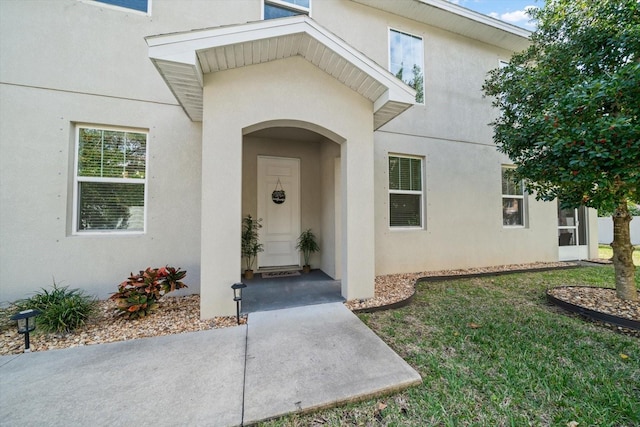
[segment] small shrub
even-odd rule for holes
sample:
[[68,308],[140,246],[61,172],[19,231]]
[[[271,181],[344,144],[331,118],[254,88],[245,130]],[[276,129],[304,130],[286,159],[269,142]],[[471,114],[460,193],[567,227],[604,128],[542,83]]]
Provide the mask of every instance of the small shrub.
[[95,311],[97,302],[95,298],[87,295],[82,290],[76,289],[69,290],[67,286],[60,287],[54,282],[51,291],[41,287],[41,291],[34,294],[31,298],[19,300],[12,304],[12,311],[16,313],[23,310],[32,309],[38,310],[42,313],[37,317],[37,322],[38,328],[46,332],[68,332],[76,329],[84,325],[86,321]]
[[155,311],[158,307],[157,301],[166,294],[175,290],[188,287],[181,281],[186,275],[186,271],[167,266],[153,269],[148,268],[135,276],[132,272],[128,279],[120,284],[118,288],[118,292],[114,293],[110,298],[116,301],[119,310],[121,310],[121,314],[129,318],[145,317]]

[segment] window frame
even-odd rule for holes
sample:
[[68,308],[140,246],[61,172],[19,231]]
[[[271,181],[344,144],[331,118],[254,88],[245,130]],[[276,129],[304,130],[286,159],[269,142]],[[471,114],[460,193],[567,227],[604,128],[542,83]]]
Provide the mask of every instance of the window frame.
[[[503,228],[522,229],[529,227],[527,217],[528,208],[527,204],[528,194],[523,180],[520,180],[521,194],[506,194],[503,192],[502,185],[504,178],[504,170],[514,170],[516,166],[503,164],[501,167],[501,176],[500,185],[501,189],[502,223]],[[516,199],[521,200],[521,207],[522,211],[521,216],[522,220],[522,224],[505,224],[505,218],[504,203],[505,199]]]
[[[425,159],[423,156],[394,153],[388,153],[386,160],[387,176],[387,199],[388,207],[387,211],[388,215],[387,227],[391,230],[398,231],[406,231],[425,230],[425,168],[424,170]],[[391,189],[390,181],[391,177],[389,163],[390,163],[390,159],[394,157],[418,160],[420,161],[420,191],[412,190],[399,190]],[[391,225],[391,218],[392,214],[391,209],[391,195],[394,194],[419,195],[420,217],[420,225],[416,226],[407,226]]]
[[146,12],[141,10],[130,7],[117,5],[105,2],[101,0],[79,0],[81,2],[95,6],[104,7],[106,8],[123,12],[129,12],[138,14],[146,16],[151,16],[152,4],[152,0],[146,0],[147,4],[147,8]]
[[[147,233],[147,213],[148,191],[149,161],[149,130],[141,128],[112,126],[87,123],[74,123],[74,158],[73,175],[72,220],[71,227],[73,236],[106,236],[141,235]],[[80,129],[95,129],[105,131],[140,133],[146,134],[145,151],[145,170],[144,179],[134,178],[90,177],[79,177],[78,174],[80,141]],[[135,184],[144,186],[143,206],[143,225],[142,230],[105,229],[91,230],[82,230],[79,228],[80,210],[79,204],[80,200],[79,188],[81,182],[125,184]]]
[[313,0],[309,0],[309,7],[300,6],[289,2],[285,0],[262,0],[261,15],[261,20],[265,20],[265,7],[268,5],[279,8],[284,9],[295,12],[299,15],[305,15],[311,17],[312,3]]
[[[388,49],[387,47],[388,61],[388,71],[395,77],[397,73],[392,72],[392,57],[391,52],[392,36],[391,38],[392,32],[397,33],[420,40],[422,45],[421,56],[421,64],[415,64],[421,66],[422,76],[422,101],[420,102],[416,101],[416,104],[421,105],[426,105],[425,74],[425,53],[424,49],[425,49],[424,37],[422,36],[392,27],[388,27],[387,35]],[[411,86],[403,80],[400,80],[404,83]]]

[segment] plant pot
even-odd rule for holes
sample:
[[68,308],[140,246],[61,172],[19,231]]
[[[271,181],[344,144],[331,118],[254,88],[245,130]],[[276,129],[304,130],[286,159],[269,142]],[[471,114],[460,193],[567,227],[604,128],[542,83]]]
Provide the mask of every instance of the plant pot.
[[303,268],[303,273],[310,273],[311,269],[310,265],[304,265]]
[[244,273],[244,278],[247,279],[253,279],[254,275],[254,274],[253,270],[245,270]]

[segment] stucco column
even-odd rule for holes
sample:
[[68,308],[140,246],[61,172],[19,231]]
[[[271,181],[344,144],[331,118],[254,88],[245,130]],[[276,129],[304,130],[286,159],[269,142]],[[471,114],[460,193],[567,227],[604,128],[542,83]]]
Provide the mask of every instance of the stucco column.
[[356,138],[351,138],[341,145],[342,206],[342,296],[349,300],[370,298],[374,296],[375,264],[374,211],[374,164],[373,131],[358,132]]
[[240,252],[242,176],[242,132],[228,118],[228,113],[220,110],[206,116],[203,123],[202,160],[202,214],[201,239],[201,318],[205,319],[221,315],[235,315],[235,307],[231,285],[240,280],[241,262]]

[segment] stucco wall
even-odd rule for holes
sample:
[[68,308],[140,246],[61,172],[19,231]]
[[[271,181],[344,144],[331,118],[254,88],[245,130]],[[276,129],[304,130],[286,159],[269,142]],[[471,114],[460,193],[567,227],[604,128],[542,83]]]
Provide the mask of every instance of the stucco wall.
[[[54,281],[72,288],[79,287],[101,298],[107,298],[130,273],[150,266],[173,265],[187,269],[187,292],[199,292],[200,236],[200,179],[201,125],[188,119],[149,60],[144,36],[231,22],[245,22],[248,17],[259,18],[259,0],[237,2],[235,7],[222,10],[213,2],[153,0],[153,16],[119,10],[95,3],[75,0],[39,1],[8,0],[0,2],[0,160],[0,304],[27,296]],[[118,236],[73,236],[71,221],[75,123],[129,127],[148,130],[147,234]]]
[[[556,210],[554,203],[537,202],[530,196],[527,201],[528,223],[525,228],[506,228],[502,226],[501,163],[509,163],[490,146],[379,132],[376,136],[376,247],[376,274],[496,265],[538,261],[552,261],[557,259]],[[425,228],[421,230],[396,230],[389,228],[388,183],[388,153],[397,154],[406,154],[423,157]]]
[[[240,278],[240,243],[239,239],[242,202],[242,145],[244,131],[260,123],[280,122],[282,127],[292,123],[305,123],[313,130],[340,143],[341,173],[341,200],[342,292],[347,299],[373,297],[374,262],[373,207],[373,127],[372,103],[349,89],[301,57],[292,58],[206,75],[204,93],[202,203],[202,300],[201,315],[206,317],[213,313],[232,314],[234,309],[231,299],[227,298],[229,286]],[[348,263],[359,268],[346,269]]]
[[[337,249],[331,260],[323,250],[320,261],[323,268],[343,274],[347,260],[368,269],[375,258],[377,274],[557,259],[555,204],[529,201],[527,229],[502,229],[500,193],[500,164],[509,162],[493,148],[489,123],[494,112],[480,90],[487,72],[511,54],[507,51],[346,0],[315,0],[311,18],[384,67],[388,65],[388,29],[392,28],[424,37],[425,104],[415,106],[373,134],[372,104],[299,57],[207,76],[205,111],[211,114],[201,123],[190,122],[149,59],[145,36],[260,20],[261,0],[153,0],[150,15],[79,0],[0,0],[0,232],[0,303],[22,297],[55,280],[105,298],[129,272],[155,265],[171,264],[188,269],[189,293],[200,290],[201,249],[210,256],[227,251],[239,254],[239,219],[244,208],[240,188],[246,176],[227,185],[238,192],[229,201],[237,211],[226,230],[211,230],[211,223],[201,220],[201,208],[216,213],[214,192],[200,191],[219,179],[219,175],[241,169],[243,129],[268,120],[300,120],[320,125],[353,144],[321,143],[317,170],[321,185],[320,198],[305,207],[309,210],[319,203],[322,215],[310,221],[321,230],[322,245]],[[132,236],[73,236],[71,230],[74,149],[73,126],[78,122],[149,130],[147,234]],[[387,216],[387,153],[424,156],[426,230],[404,232],[389,230]],[[240,259],[206,274],[228,284],[238,280]],[[361,176],[347,174],[362,162],[376,165]],[[219,312],[233,313],[234,307],[227,301]]]
[[[187,269],[188,292],[199,292],[200,201],[200,129],[184,116],[178,106],[91,96],[81,94],[6,85],[0,87],[0,107],[2,111],[0,171],[0,226],[3,234],[0,249],[0,301],[5,302],[24,297],[55,282],[75,288],[80,287],[101,298],[107,297],[132,271],[169,264]],[[148,130],[147,234],[134,235],[73,235],[72,217],[73,169],[75,159],[74,122],[141,128]]]

